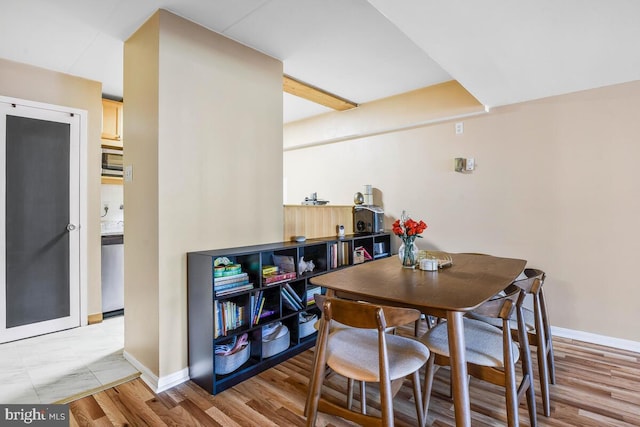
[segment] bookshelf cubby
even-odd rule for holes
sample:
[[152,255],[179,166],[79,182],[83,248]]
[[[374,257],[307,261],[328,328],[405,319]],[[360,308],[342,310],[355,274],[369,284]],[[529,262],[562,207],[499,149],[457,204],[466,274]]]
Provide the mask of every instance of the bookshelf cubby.
[[[391,233],[383,233],[312,239],[302,242],[281,242],[269,244],[188,253],[188,300],[189,374],[191,379],[211,394],[216,394],[245,380],[315,345],[316,333],[308,334],[310,325],[301,323],[306,314],[319,314],[312,297],[315,287],[308,282],[308,278],[353,265],[353,250],[362,246],[374,259],[390,255]],[[250,347],[248,359],[234,371],[216,374],[215,345],[229,345],[241,339],[246,333]],[[239,265],[242,273],[247,273],[243,280],[252,284],[254,288],[228,293],[220,290],[223,280],[214,280],[214,261],[222,257],[227,258],[231,264]],[[286,326],[288,343],[278,343],[284,350],[266,357],[263,353],[262,332],[280,324]],[[292,264],[296,274],[296,278],[276,279],[269,284],[263,279],[263,268],[277,264],[275,260]],[[307,262],[313,261],[314,271],[300,273],[298,264],[301,257]],[[231,320],[232,328],[221,328],[221,323]]]

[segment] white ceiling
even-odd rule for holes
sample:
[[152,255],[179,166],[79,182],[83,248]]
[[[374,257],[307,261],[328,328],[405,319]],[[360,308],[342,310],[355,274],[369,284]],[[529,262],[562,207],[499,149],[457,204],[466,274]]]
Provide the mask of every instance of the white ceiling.
[[[156,9],[163,8],[283,61],[285,74],[355,102],[363,103],[454,79],[458,81],[483,104],[492,107],[640,79],[640,23],[640,2],[636,0],[488,0],[480,1],[446,0],[112,0],[0,0],[0,57],[101,81],[105,96],[122,97],[122,44]],[[329,109],[293,96],[284,94],[284,122],[324,113]]]

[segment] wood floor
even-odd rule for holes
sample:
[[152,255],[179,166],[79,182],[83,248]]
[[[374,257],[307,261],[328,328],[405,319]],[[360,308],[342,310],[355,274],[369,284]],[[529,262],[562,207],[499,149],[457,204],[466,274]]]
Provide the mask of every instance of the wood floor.
[[[312,364],[313,350],[309,350],[259,375],[215,396],[210,395],[190,381],[156,395],[139,379],[70,403],[71,426],[243,426],[302,426],[306,423],[303,414],[304,402]],[[640,426],[640,354],[563,339],[553,339],[556,358],[557,384],[551,386],[552,414],[547,418],[540,413],[540,398],[538,393],[538,425],[543,426],[584,426],[588,427],[623,426]],[[472,426],[506,426],[502,389],[471,378]],[[455,426],[452,404],[448,396],[448,370],[440,369],[436,375],[434,395],[429,409],[428,426]],[[407,380],[393,402],[397,426],[411,426],[416,424],[410,382]],[[324,392],[342,402],[345,398],[346,380],[334,374],[325,384]],[[317,426],[348,426],[352,424],[338,418],[319,414]],[[529,425],[525,404],[520,407],[520,422],[523,427]],[[375,387],[369,386],[368,401],[375,412]]]

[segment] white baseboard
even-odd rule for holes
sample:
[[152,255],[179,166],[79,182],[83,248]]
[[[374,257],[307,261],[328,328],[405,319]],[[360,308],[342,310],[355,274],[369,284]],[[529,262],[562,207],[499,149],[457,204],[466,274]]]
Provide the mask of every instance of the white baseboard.
[[[551,326],[553,336],[577,340],[619,349],[631,351],[640,353],[640,342],[601,335],[581,331]],[[137,369],[141,372],[141,378],[155,393],[159,393],[171,388],[190,379],[188,367],[174,373],[160,378],[154,374],[134,357],[124,350],[122,355]]]
[[555,336],[577,340],[609,347],[631,351],[640,353],[640,342],[606,336],[580,331],[551,326],[552,335]]
[[157,376],[128,352],[123,351],[124,358],[132,364],[135,368],[141,372],[141,379],[156,393],[160,393],[190,379],[188,368],[185,368],[172,374],[166,376],[160,377]]

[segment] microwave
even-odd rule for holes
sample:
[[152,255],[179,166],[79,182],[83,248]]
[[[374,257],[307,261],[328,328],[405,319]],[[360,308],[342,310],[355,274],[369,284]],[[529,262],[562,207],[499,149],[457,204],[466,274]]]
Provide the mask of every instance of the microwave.
[[114,149],[102,147],[102,176],[116,176],[123,177],[123,151],[118,149]]

